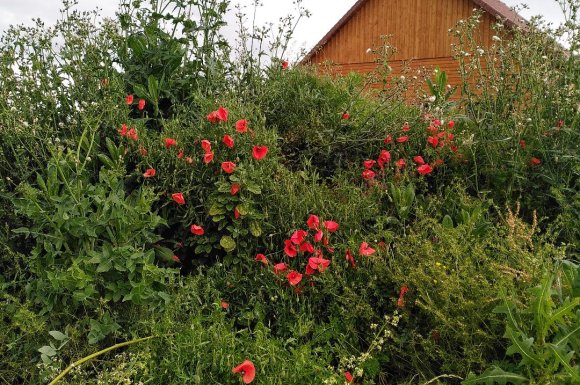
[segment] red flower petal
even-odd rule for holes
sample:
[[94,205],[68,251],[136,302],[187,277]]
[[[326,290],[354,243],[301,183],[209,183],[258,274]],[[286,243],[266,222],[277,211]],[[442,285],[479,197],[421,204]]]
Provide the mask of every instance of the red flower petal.
[[143,110],[145,106],[146,102],[144,99],[140,99],[138,103],[138,108],[139,110]]
[[214,153],[212,152],[206,152],[208,153],[204,154],[203,160],[205,164],[208,164],[213,161],[214,155]]
[[176,145],[177,143],[177,141],[175,139],[171,138],[165,138],[164,143],[165,141],[165,146],[167,149],[171,147]]
[[423,158],[421,157],[423,156],[418,155],[414,157],[413,156],[413,160],[416,164],[421,165],[425,164],[425,162]]
[[296,286],[301,281],[303,276],[299,273],[297,271],[291,270],[287,275],[287,279],[290,285],[292,286]]
[[144,178],[154,177],[156,174],[156,170],[153,168],[148,168],[143,175]]
[[366,169],[368,170],[363,171],[362,176],[362,178],[366,180],[370,180],[375,178],[376,174],[374,171],[370,170]]
[[366,242],[362,242],[359,248],[359,254],[363,256],[369,256],[375,253],[375,250],[369,246]]
[[350,116],[348,112],[344,112],[342,115],[341,119],[343,120],[347,120],[351,117]]
[[318,229],[319,227],[320,222],[318,216],[311,214],[308,219],[306,223],[310,229]]
[[352,383],[353,382],[353,378],[352,374],[348,371],[347,370],[344,374],[345,378],[348,383]]
[[264,265],[268,265],[268,261],[265,255],[260,253],[256,255],[255,260],[260,262],[264,264]]
[[226,146],[226,147],[230,148],[230,149],[234,147],[234,142],[233,138],[229,135],[225,134],[222,141]]
[[248,123],[246,119],[242,119],[237,121],[235,127],[236,131],[240,133],[244,133],[247,132],[248,128]]
[[279,263],[274,265],[274,273],[278,275],[281,272],[285,271],[288,267],[286,263]]
[[303,242],[305,237],[308,233],[305,231],[300,229],[295,231],[290,238],[290,239],[295,245],[299,245]]
[[267,155],[269,148],[266,146],[253,146],[252,153],[253,158],[257,160],[261,160],[262,159]]
[[422,175],[426,175],[432,172],[433,170],[433,169],[430,165],[426,164],[423,164],[417,168],[417,171]]
[[222,162],[221,167],[224,172],[228,174],[229,174],[233,173],[236,167],[236,164],[232,162],[228,161],[224,162]]
[[204,234],[204,230],[201,226],[193,224],[190,229],[191,233],[195,234],[196,235],[200,236]]
[[134,96],[132,95],[127,95],[126,99],[126,103],[127,105],[131,105],[132,104],[134,100]]
[[242,379],[245,384],[249,384],[250,383],[254,380],[256,371],[255,372],[255,367],[253,363],[248,360],[246,360],[237,366],[232,369],[232,372],[236,374],[242,374]]
[[231,186],[230,190],[230,194],[233,196],[237,194],[238,193],[240,189],[240,185],[237,183],[233,183]]
[[211,152],[211,142],[208,140],[204,139],[200,141],[202,149],[206,152],[206,153]]
[[367,169],[371,169],[374,165],[377,162],[374,160],[367,160],[363,161],[363,166]]
[[297,251],[291,240],[286,240],[284,241],[285,245],[284,250],[285,254],[292,258],[296,257],[297,255]]
[[337,222],[333,221],[324,221],[323,226],[331,233],[335,232],[339,229],[339,225]]
[[395,140],[399,143],[404,143],[408,141],[409,137],[407,136],[402,136],[398,138]]
[[182,193],[180,192],[179,192],[171,195],[172,199],[177,203],[180,205],[181,205],[185,204],[185,200]]
[[315,242],[319,242],[321,241],[323,237],[323,233],[322,230],[318,230],[315,234],[314,237],[313,236]]

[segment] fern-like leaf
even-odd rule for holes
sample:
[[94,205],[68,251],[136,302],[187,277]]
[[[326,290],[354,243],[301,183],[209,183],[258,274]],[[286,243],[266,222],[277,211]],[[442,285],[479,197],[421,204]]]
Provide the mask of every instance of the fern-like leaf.
[[492,385],[497,384],[501,385],[512,384],[516,385],[521,384],[529,380],[525,377],[518,374],[505,371],[498,367],[493,367],[488,369],[483,373],[481,375],[477,376],[470,374],[467,379],[461,382],[462,385],[479,385],[477,384]]

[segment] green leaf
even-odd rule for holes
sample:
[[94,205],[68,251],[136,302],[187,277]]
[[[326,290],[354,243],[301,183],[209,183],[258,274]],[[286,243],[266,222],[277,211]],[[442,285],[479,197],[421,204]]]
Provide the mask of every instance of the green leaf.
[[245,189],[254,194],[257,195],[261,194],[261,187],[256,184],[252,183],[248,183],[245,186],[244,185]]
[[55,339],[59,341],[63,341],[69,339],[69,337],[63,333],[62,332],[53,330],[54,331],[49,331],[49,334]]
[[529,364],[542,365],[542,361],[532,352],[532,347],[534,340],[533,338],[528,338],[523,332],[519,331],[515,331],[509,326],[507,326],[504,336],[508,338],[513,343],[508,348],[506,352],[508,356],[518,353],[522,358],[519,365]]
[[578,383],[580,380],[580,374],[577,366],[572,367],[570,364],[572,357],[574,357],[574,351],[565,352],[563,347],[551,344],[547,344],[548,347],[553,354],[556,358],[559,363],[563,366],[566,371],[572,378],[574,383]]
[[553,311],[551,315],[545,323],[543,335],[546,335],[550,327],[557,321],[567,315],[574,316],[574,311],[580,304],[580,298],[575,298],[571,300],[567,297],[562,306]]
[[251,221],[249,224],[249,228],[250,232],[254,237],[258,237],[261,236],[262,232],[262,229],[260,223],[255,221]]
[[532,308],[534,325],[539,332],[539,338],[540,342],[544,342],[546,320],[550,314],[550,310],[553,305],[551,298],[551,288],[554,277],[553,275],[546,275],[543,279],[541,285],[531,290],[533,294],[532,301]]
[[38,352],[49,357],[55,356],[57,353],[56,349],[54,347],[50,346],[42,346],[42,347],[38,349]]
[[497,384],[504,385],[508,383],[516,384],[520,384],[528,380],[527,378],[518,374],[504,371],[500,368],[496,367],[492,367],[487,370],[481,375],[477,376],[470,374],[467,379],[461,382],[462,385],[475,385],[479,384],[492,385]]
[[212,216],[221,215],[225,214],[225,209],[221,206],[217,204],[213,204],[210,209],[209,211],[209,215]]
[[449,215],[445,215],[442,222],[442,226],[447,229],[451,229],[454,228],[453,220],[452,219]]
[[234,239],[229,236],[225,235],[220,239],[220,246],[226,250],[227,252],[231,252],[232,251],[236,248],[236,244],[234,240]]

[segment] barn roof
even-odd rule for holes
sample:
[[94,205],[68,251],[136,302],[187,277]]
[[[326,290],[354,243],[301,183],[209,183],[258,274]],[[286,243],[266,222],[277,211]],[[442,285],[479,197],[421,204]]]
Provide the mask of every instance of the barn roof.
[[[472,0],[476,5],[491,15],[503,21],[507,26],[525,28],[526,24],[525,20],[518,14],[500,0]],[[301,63],[305,63],[313,57],[315,53],[319,51],[340,29],[344,25],[348,22],[351,18],[368,0],[357,0],[356,2],[347,12],[330,30],[313,48],[301,61]]]

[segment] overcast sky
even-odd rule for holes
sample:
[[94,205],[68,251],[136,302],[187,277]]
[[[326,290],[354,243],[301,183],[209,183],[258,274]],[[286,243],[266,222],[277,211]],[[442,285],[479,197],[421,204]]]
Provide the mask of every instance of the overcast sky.
[[[292,51],[297,52],[302,47],[308,50],[318,42],[323,36],[357,0],[303,0],[303,6],[311,12],[311,17],[301,21],[295,34],[295,41]],[[41,18],[48,24],[52,24],[59,16],[59,10],[61,6],[61,0],[0,0],[0,31],[5,30],[9,24],[30,24],[33,18]],[[523,17],[528,18],[534,15],[543,15],[546,20],[558,24],[563,20],[563,16],[555,0],[526,0],[529,9],[519,12]],[[296,9],[291,0],[261,0],[264,5],[258,12],[257,19],[260,24],[266,22],[275,21]],[[113,17],[117,8],[118,0],[78,0],[80,9],[93,9],[97,4],[102,10],[102,15]],[[510,6],[516,6],[523,2],[520,0],[503,0]],[[252,0],[232,0],[232,4],[239,3],[246,5],[252,4]],[[249,12],[253,8],[247,8]]]

